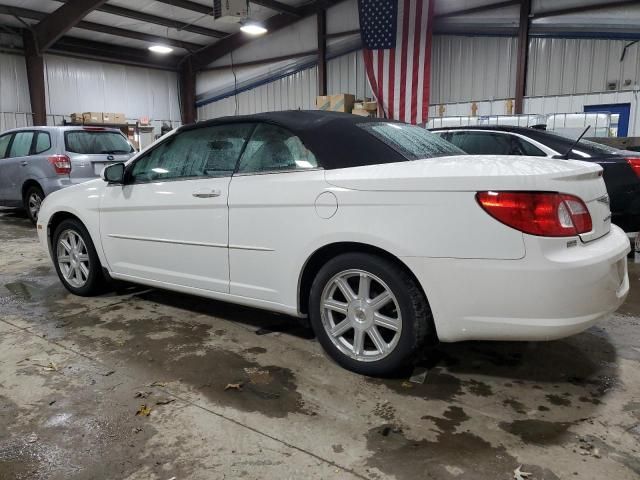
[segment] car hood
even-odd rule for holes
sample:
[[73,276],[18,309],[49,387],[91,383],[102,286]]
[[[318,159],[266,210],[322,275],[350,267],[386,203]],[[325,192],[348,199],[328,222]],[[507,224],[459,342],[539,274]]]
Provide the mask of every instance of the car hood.
[[591,163],[574,160],[561,160],[538,157],[492,156],[476,156],[466,155],[434,158],[412,161],[330,170],[325,173],[326,181],[334,186],[357,190],[380,191],[470,191],[493,190],[531,190],[564,191],[568,193],[585,194],[582,198],[589,200],[595,195],[601,195],[605,185],[599,179],[598,184],[602,183],[602,188],[596,188],[596,192],[583,192],[577,185],[584,183],[583,180],[597,180],[601,177],[602,167]]

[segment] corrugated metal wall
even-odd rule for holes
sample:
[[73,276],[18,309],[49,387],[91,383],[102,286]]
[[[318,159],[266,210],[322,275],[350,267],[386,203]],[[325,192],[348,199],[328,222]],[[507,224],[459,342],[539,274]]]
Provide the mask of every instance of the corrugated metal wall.
[[629,42],[624,40],[571,39],[533,38],[530,42],[529,66],[527,82],[528,96],[575,94],[607,91],[609,82],[616,82],[616,90],[629,90],[638,85],[640,76],[640,46],[635,44],[628,47],[623,62],[621,56],[624,48]]
[[10,54],[0,53],[0,131],[21,126],[25,126],[31,124],[31,116],[25,114],[31,111],[25,61],[22,56]]
[[[268,111],[294,109],[315,109],[315,98],[317,94],[317,68],[313,67],[296,73],[292,75],[238,94],[238,114],[247,114]],[[352,93],[358,98],[373,97],[366,78],[362,56],[360,51],[356,51],[327,61],[327,89],[329,93]],[[198,108],[198,119],[202,120],[235,114],[236,110],[235,96],[231,96]],[[203,77],[202,86],[211,84],[211,79]]]
[[434,36],[432,55],[431,90],[431,103],[446,103],[469,100],[487,100],[514,96],[515,85],[517,42],[515,38],[507,37],[469,37],[446,35]]
[[198,119],[202,120],[238,114],[238,115],[257,113],[268,111],[276,111],[294,109],[315,109],[315,100],[317,89],[317,69],[315,68],[306,69],[286,77],[224,99],[198,107]]
[[177,75],[173,72],[71,58],[54,55],[45,55],[45,62],[47,89],[47,110],[50,114],[67,115],[73,112],[98,111],[123,112],[129,118],[135,119],[146,115],[155,120],[180,120],[180,114],[178,102]]
[[373,96],[366,76],[362,52],[358,50],[342,56],[332,59],[327,62],[327,89],[328,93],[353,93],[359,100],[365,97],[372,98]]

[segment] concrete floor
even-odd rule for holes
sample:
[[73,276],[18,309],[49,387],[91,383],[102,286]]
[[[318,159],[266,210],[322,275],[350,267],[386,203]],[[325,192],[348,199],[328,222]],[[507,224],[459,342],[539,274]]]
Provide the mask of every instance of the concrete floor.
[[[233,478],[350,479],[513,479],[515,468],[532,474],[528,479],[640,479],[640,265],[631,264],[632,295],[613,319],[574,337],[550,343],[472,343],[441,345],[423,361],[429,371],[423,384],[408,382],[408,375],[387,381],[353,375],[328,360],[310,333],[291,318],[163,291],[132,288],[88,300],[67,294],[38,244],[34,230],[18,211],[1,210],[0,215],[0,479],[229,479]],[[135,416],[142,404],[151,409],[150,416]],[[224,388],[229,384],[242,384],[241,390]]]

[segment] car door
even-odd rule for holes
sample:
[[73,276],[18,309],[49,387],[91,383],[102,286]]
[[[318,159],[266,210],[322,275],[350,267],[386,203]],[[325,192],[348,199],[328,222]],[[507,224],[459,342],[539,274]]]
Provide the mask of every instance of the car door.
[[230,240],[229,245],[230,271],[230,293],[236,295],[284,305],[295,305],[300,260],[294,253],[303,251],[314,238],[313,234],[325,222],[316,211],[315,201],[327,186],[323,170],[319,169],[313,153],[308,150],[297,136],[278,126],[264,123],[257,126],[244,152],[231,183],[229,201]]
[[134,161],[127,169],[124,185],[109,185],[106,189],[100,208],[101,241],[110,270],[121,278],[133,278],[211,291],[228,293],[229,286],[228,239],[228,190],[232,173],[253,127],[249,124],[233,124],[193,128],[179,132]]
[[14,133],[9,133],[4,135],[0,136],[0,202],[4,202],[6,200],[8,187],[9,187],[8,170],[6,158],[13,134]]
[[21,131],[14,134],[13,139],[9,147],[8,157],[3,160],[3,175],[5,179],[6,188],[5,193],[5,201],[11,204],[20,204],[22,201],[22,186],[28,177],[27,173],[29,164],[29,157],[34,137],[34,131]]

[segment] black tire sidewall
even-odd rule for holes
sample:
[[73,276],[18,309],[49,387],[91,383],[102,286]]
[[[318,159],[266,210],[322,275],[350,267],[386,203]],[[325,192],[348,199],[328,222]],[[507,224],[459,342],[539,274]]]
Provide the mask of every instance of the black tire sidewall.
[[[387,376],[411,363],[415,355],[417,348],[421,342],[418,337],[417,322],[424,322],[425,318],[418,318],[414,307],[415,303],[407,287],[408,276],[403,276],[398,267],[386,259],[369,254],[353,253],[346,253],[333,258],[322,267],[315,278],[311,288],[309,306],[309,314],[312,327],[319,341],[327,353],[339,364],[345,368],[358,373],[371,376]],[[342,353],[332,342],[322,323],[320,302],[323,290],[330,279],[338,273],[350,269],[360,269],[373,274],[383,280],[392,291],[398,302],[402,318],[402,329],[400,339],[393,352],[381,360],[370,362],[364,362],[358,361]]]
[[30,197],[33,193],[37,193],[40,197],[42,202],[45,196],[43,190],[39,186],[31,185],[27,190],[23,199],[23,204],[29,219],[33,224],[37,224],[37,219],[33,218],[30,211],[28,203]]
[[[104,282],[104,278],[100,261],[91,238],[87,230],[80,221],[73,219],[65,219],[56,228],[53,234],[51,251],[54,265],[57,273],[61,281],[67,290],[76,295],[83,296],[91,296],[100,292]],[[90,264],[89,273],[89,277],[85,285],[79,288],[73,286],[68,283],[62,274],[57,259],[57,245],[60,235],[67,230],[73,230],[81,236],[87,248]]]

